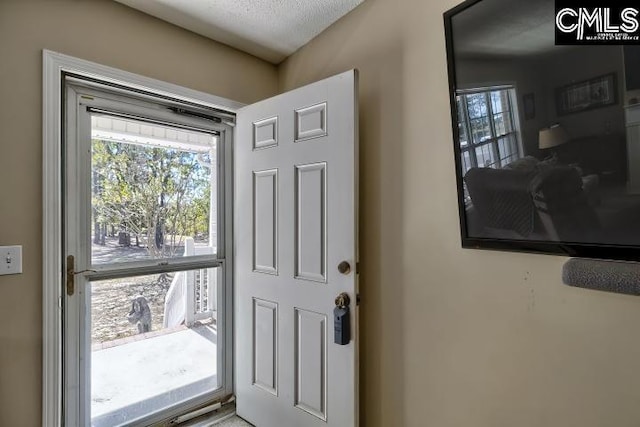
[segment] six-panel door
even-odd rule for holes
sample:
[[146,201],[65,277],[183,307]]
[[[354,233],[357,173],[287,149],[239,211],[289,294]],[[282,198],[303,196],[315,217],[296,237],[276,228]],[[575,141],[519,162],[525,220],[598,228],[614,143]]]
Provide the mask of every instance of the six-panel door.
[[[244,108],[238,114],[235,173],[236,183],[235,225],[236,275],[236,389],[238,414],[259,427],[328,425],[344,427],[357,426],[357,306],[351,303],[352,338],[347,345],[334,344],[333,310],[335,297],[344,291],[356,302],[357,223],[356,160],[357,146],[356,71],[350,71]],[[344,260],[353,266],[350,272],[340,273],[336,267]]]

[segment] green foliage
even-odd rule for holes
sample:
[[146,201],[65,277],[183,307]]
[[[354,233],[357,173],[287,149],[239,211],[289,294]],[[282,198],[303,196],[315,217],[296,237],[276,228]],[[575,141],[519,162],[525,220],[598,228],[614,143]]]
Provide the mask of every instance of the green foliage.
[[[94,223],[99,223],[120,231],[143,237],[151,255],[155,257],[172,256],[187,236],[208,236],[209,229],[211,185],[209,169],[200,162],[196,153],[166,148],[130,144],[101,140],[92,140],[92,202]],[[156,236],[161,236],[156,246]],[[204,161],[208,161],[208,155],[204,155]]]

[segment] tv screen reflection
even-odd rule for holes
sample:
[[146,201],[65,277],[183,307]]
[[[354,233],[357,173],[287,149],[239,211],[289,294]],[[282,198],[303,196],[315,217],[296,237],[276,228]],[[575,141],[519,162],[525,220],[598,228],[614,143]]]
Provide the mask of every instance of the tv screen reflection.
[[[467,3],[445,15],[451,88],[452,112],[463,242],[463,246],[490,247],[494,241],[502,248],[526,249],[581,254],[581,248],[591,247],[592,254],[608,257],[606,250],[593,252],[594,247],[615,247],[640,248],[640,47],[615,45],[555,45],[555,2],[546,0],[519,2],[508,0],[482,0]],[[541,243],[528,246],[522,242]]]

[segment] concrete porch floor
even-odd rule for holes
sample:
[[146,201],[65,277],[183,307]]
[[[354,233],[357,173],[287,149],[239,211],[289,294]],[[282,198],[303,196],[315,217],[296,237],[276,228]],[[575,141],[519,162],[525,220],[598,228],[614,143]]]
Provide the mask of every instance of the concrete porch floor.
[[91,352],[91,415],[93,427],[116,426],[210,391],[217,389],[217,334],[214,325],[204,325],[136,341]]

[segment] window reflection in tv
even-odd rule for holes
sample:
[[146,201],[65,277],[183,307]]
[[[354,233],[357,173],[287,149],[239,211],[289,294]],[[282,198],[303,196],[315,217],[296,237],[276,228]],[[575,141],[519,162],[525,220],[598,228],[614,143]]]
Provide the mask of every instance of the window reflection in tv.
[[531,0],[524,2],[509,0],[470,0],[444,14],[445,19],[454,139],[463,246],[569,254],[575,256],[630,259],[640,259],[640,85],[636,84],[640,75],[640,47],[615,45],[563,46],[555,44],[555,2],[551,0]]

